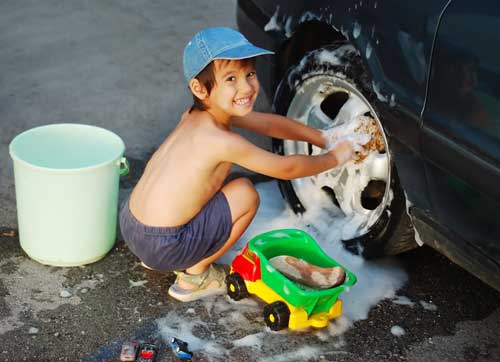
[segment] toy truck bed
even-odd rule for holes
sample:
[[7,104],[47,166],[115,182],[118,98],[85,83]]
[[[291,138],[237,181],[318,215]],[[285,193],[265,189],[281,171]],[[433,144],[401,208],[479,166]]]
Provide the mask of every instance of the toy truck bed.
[[[293,229],[283,229],[268,232],[254,237],[236,257],[232,264],[230,274],[227,279],[228,293],[232,298],[237,300],[252,294],[269,303],[264,309],[264,317],[266,322],[271,329],[278,330],[286,327],[296,329],[311,326],[319,328],[327,325],[329,320],[339,316],[342,310],[341,300],[337,297],[356,282],[356,276],[327,255],[310,235],[301,230]],[[346,273],[346,278],[343,284],[329,289],[312,289],[301,286],[286,277],[278,271],[269,263],[270,259],[279,255],[290,255],[321,267],[341,266]]]

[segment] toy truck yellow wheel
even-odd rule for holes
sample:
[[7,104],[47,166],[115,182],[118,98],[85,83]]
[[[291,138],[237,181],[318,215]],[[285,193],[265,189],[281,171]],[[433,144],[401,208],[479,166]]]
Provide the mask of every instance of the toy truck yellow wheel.
[[272,303],[265,306],[264,309],[264,319],[266,323],[272,330],[277,331],[288,327],[289,320],[290,316],[290,311],[288,307],[283,301],[277,301]]
[[232,299],[237,301],[245,298],[249,296],[248,289],[247,291],[246,285],[242,277],[237,273],[230,273],[226,278],[227,293]]

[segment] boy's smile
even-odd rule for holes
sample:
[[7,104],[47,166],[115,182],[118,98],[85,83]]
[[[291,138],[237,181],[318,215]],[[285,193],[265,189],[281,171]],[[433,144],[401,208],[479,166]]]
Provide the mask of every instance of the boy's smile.
[[214,63],[215,84],[210,94],[205,100],[208,107],[208,112],[212,114],[218,121],[226,122],[232,116],[242,116],[251,112],[259,91],[259,84],[253,63],[246,63],[244,66],[241,61],[235,60],[215,60]]
[[250,97],[246,97],[244,98],[236,99],[234,102],[238,105],[243,106],[250,105],[252,101],[252,98]]

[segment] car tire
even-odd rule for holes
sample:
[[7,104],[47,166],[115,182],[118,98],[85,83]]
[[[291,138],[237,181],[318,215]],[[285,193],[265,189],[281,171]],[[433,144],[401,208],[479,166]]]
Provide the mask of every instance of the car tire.
[[[304,213],[306,209],[318,207],[312,202],[307,203],[309,194],[304,195],[311,186],[322,189],[331,200],[331,208],[340,209],[344,218],[356,214],[368,217],[365,225],[360,224],[357,232],[342,238],[345,247],[356,254],[361,254],[366,258],[398,254],[416,247],[412,225],[406,211],[406,200],[390,155],[388,143],[375,107],[377,97],[372,88],[372,83],[358,53],[353,46],[342,42],[338,42],[327,47],[315,50],[305,55],[299,64],[289,69],[278,86],[273,102],[273,111],[319,129],[325,129],[342,124],[342,120],[359,113],[374,119],[383,137],[385,147],[383,152],[378,152],[369,159],[374,165],[366,165],[368,158],[362,162],[364,168],[375,170],[365,188],[350,196],[352,199],[351,204],[338,202],[349,198],[344,195],[349,178],[356,176],[346,174],[344,181],[333,184],[322,184],[327,178],[323,176],[331,172],[336,172],[337,181],[342,180],[344,168],[337,168],[318,175],[295,180],[279,180],[281,194],[296,213]],[[284,155],[296,153],[317,154],[321,152],[319,148],[303,142],[273,139],[272,146],[274,152]],[[345,106],[349,102],[352,107]]]
[[283,301],[277,301],[272,303],[265,306],[263,311],[265,323],[270,329],[274,331],[278,331],[287,328],[288,326],[290,315],[290,311],[288,307]]
[[230,273],[226,278],[227,293],[229,297],[236,301],[243,299],[249,296],[248,289],[247,291],[246,285],[242,277],[237,273]]

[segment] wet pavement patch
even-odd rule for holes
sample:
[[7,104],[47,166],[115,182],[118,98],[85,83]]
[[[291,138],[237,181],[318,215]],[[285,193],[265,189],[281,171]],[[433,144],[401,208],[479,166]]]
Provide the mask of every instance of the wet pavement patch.
[[[121,339],[107,343],[93,352],[82,358],[82,361],[87,362],[92,362],[115,361],[120,354],[121,347],[123,343],[130,339],[146,341],[157,338],[157,325],[153,322],[130,334],[130,338]],[[164,343],[158,343],[159,351],[159,356],[164,355],[167,350]]]
[[[20,345],[29,356],[37,356],[37,360],[82,361],[117,361],[122,342],[131,339],[158,336],[162,339],[159,362],[175,360],[165,342],[168,337],[176,336],[199,348],[216,348],[211,352],[203,353],[198,349],[194,351],[197,359],[203,361],[231,361],[281,360],[277,356],[307,359],[308,354],[326,361],[402,361],[425,350],[430,356],[438,347],[440,352],[446,354],[445,346],[432,345],[429,341],[455,337],[461,321],[478,321],[489,316],[499,306],[500,294],[480,282],[469,274],[429,248],[421,248],[400,257],[410,277],[408,284],[398,291],[398,298],[383,300],[371,310],[367,319],[358,321],[341,336],[332,337],[328,330],[304,332],[269,332],[262,319],[262,305],[254,301],[245,301],[251,305],[232,304],[224,297],[192,303],[178,303],[167,296],[167,291],[175,277],[173,273],[164,274],[143,269],[122,240],[118,241],[109,254],[102,260],[84,267],[60,268],[39,265],[24,254],[16,238],[2,237],[0,253],[0,320],[7,325],[9,321],[17,324],[2,334],[1,360],[14,361],[12,354]],[[467,356],[478,353],[484,361],[491,361],[498,349],[488,340],[455,352]],[[395,336],[390,331],[395,325],[404,329],[405,335]],[[14,291],[13,285],[25,291]],[[67,291],[69,295],[62,296],[61,291]],[[188,338],[178,333],[187,333]],[[465,291],[463,285],[470,285]],[[192,329],[183,329],[187,325]]]

